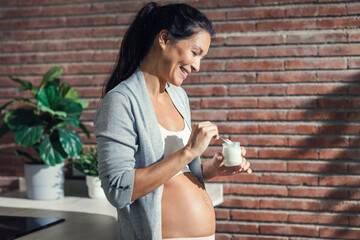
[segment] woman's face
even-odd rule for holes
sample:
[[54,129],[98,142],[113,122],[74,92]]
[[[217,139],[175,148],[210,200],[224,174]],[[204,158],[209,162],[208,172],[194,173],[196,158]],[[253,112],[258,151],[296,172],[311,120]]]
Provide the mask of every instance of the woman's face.
[[203,30],[193,35],[191,38],[178,41],[179,42],[173,42],[170,40],[163,44],[163,50],[164,56],[162,76],[168,82],[176,86],[180,86],[187,76],[194,71],[197,72],[200,70],[200,63],[202,59],[207,53],[210,45],[211,39],[210,34],[206,31]]

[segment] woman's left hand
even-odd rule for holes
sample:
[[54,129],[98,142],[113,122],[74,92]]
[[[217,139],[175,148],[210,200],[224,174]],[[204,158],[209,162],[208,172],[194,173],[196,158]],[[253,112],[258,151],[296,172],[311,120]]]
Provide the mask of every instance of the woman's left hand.
[[221,152],[217,152],[214,156],[212,160],[212,166],[214,171],[214,175],[217,176],[229,176],[238,174],[244,172],[250,174],[252,173],[252,169],[250,168],[250,164],[246,159],[245,157],[246,151],[244,147],[241,147],[242,162],[239,166],[227,167],[225,166],[223,162],[224,158],[223,154]]

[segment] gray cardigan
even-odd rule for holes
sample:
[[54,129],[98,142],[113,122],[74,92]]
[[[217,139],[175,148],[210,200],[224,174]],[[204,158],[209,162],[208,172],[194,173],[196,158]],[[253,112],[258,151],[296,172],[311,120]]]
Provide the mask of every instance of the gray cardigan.
[[[162,186],[143,197],[131,202],[134,181],[135,169],[144,168],[158,161],[162,160],[164,152],[161,139],[161,135],[157,119],[147,89],[143,73],[138,69],[130,78],[124,81],[106,94],[99,106],[94,120],[99,163],[98,168],[102,187],[110,203],[117,208],[118,216],[118,239],[130,240],[134,239],[158,240],[162,239],[161,220],[161,208]],[[190,110],[187,95],[181,87],[167,84],[166,89],[177,109],[183,117],[191,130]],[[201,168],[200,159],[196,158],[189,165],[191,172],[204,184]]]

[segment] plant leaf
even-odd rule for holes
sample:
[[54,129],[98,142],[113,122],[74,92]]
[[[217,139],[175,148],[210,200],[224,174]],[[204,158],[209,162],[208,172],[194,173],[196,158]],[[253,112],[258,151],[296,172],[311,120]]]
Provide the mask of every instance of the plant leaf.
[[19,98],[15,98],[17,99],[14,99],[4,104],[4,105],[0,107],[0,114],[1,112],[1,111],[7,107],[9,105],[15,102],[23,102],[35,108],[36,108],[36,105],[32,103],[29,99]]
[[47,85],[46,83],[45,88],[50,87],[48,86],[53,86],[57,88],[58,87],[60,83],[60,79],[59,78],[55,78],[53,81],[49,82],[47,82]]
[[6,123],[3,123],[0,128],[0,138],[3,136],[8,132],[9,132],[10,128],[8,127]]
[[82,130],[87,136],[89,139],[90,137],[90,132],[85,125],[81,122],[79,122],[79,126]]
[[18,156],[22,156],[27,158],[31,160],[32,162],[37,163],[41,162],[41,161],[33,157],[29,154],[26,152],[19,150],[15,150],[16,155]]
[[34,110],[30,109],[19,108],[19,109],[14,110],[10,110],[5,114],[4,121],[10,129],[15,130],[19,130],[33,125],[37,125],[40,120],[38,118],[36,114],[35,116]]
[[82,106],[74,101],[70,99],[62,99],[58,107],[58,110],[66,112],[67,115],[65,121],[68,124],[76,128],[79,126],[79,119],[82,113]]
[[37,98],[37,104],[41,111],[48,112],[54,115],[55,113],[55,109],[59,103],[61,99],[61,97],[59,91],[54,86],[50,86],[46,88],[43,88],[45,89],[39,91]]
[[40,156],[43,162],[48,165],[53,166],[58,163],[61,163],[65,161],[66,155],[62,149],[58,139],[57,136],[51,136],[50,138],[50,135],[46,134],[44,138],[40,144],[39,150]]
[[41,125],[34,125],[36,126],[25,127],[15,132],[14,137],[15,137],[15,141],[20,144],[24,147],[28,147],[34,144],[42,137],[43,131],[43,126]]
[[78,134],[75,132],[69,129],[65,128],[58,128],[57,130],[59,133],[59,137],[61,145],[65,152],[72,157],[77,156],[80,152],[82,148],[82,141]]
[[40,85],[39,91],[40,89],[40,91],[45,87],[46,83],[53,81],[53,80],[61,75],[63,70],[60,67],[56,66],[55,66],[43,75],[43,79]]
[[89,103],[86,101],[81,99],[77,99],[76,102],[81,104],[83,109],[86,109],[88,107]]
[[71,88],[69,84],[67,83],[62,83],[59,89],[60,91],[61,96],[62,96],[64,99],[66,95]]

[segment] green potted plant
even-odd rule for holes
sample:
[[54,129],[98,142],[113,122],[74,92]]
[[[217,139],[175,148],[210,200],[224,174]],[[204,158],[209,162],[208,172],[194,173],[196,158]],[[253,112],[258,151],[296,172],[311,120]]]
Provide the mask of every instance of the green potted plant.
[[[83,109],[87,108],[88,104],[86,101],[79,99],[78,92],[67,83],[60,83],[59,77],[62,73],[62,69],[56,66],[45,73],[39,86],[34,86],[31,82],[22,80],[17,78],[10,77],[11,80],[21,85],[17,90],[29,92],[32,99],[19,97],[12,100],[3,105],[0,109],[0,113],[6,109],[6,113],[0,115],[3,117],[0,129],[0,138],[11,130],[14,134],[15,142],[24,149],[15,150],[16,154],[25,157],[28,161],[24,165],[25,178],[28,198],[42,200],[57,199],[64,196],[64,163],[66,159],[77,156],[80,152],[82,148],[82,141],[80,137],[73,129],[81,128],[89,138],[90,133],[83,123],[79,120]],[[16,107],[7,109],[12,103],[18,103]]]
[[73,169],[78,171],[86,175],[86,183],[88,190],[88,194],[90,198],[97,198],[95,199],[105,198],[105,195],[101,187],[101,183],[98,176],[98,165],[97,149],[94,145],[93,147],[88,147],[87,149],[83,149],[78,156],[71,158],[71,161]]

